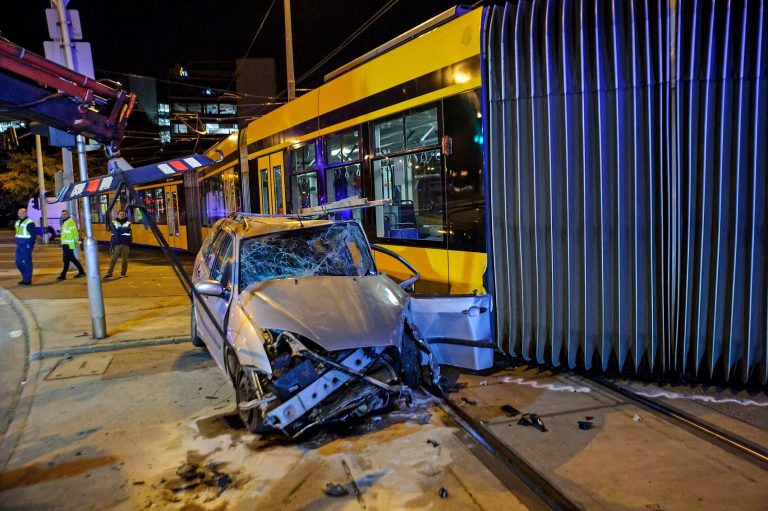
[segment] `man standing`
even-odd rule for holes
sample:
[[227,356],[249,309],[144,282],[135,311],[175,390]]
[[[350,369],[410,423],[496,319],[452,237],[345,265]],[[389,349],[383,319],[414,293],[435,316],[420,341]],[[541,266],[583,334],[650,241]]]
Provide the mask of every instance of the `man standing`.
[[64,209],[61,213],[61,244],[63,252],[63,270],[56,280],[61,281],[65,280],[71,262],[78,270],[78,274],[73,278],[80,278],[85,276],[84,270],[81,264],[74,255],[75,244],[79,241],[79,233],[76,225],[73,219],[71,218],[68,210]]
[[111,257],[108,272],[104,277],[105,281],[113,278],[112,276],[118,257],[122,257],[121,277],[126,277],[128,262],[129,249],[131,242],[131,222],[126,219],[126,211],[121,209],[117,214],[117,218],[113,220],[110,226],[112,233],[112,242],[113,252]]
[[16,265],[22,275],[22,280],[18,282],[19,285],[26,286],[31,285],[31,280],[33,272],[32,253],[35,244],[36,236],[35,225],[33,221],[27,217],[27,208],[20,208],[18,211],[19,220],[15,223],[15,232],[16,248],[15,259]]

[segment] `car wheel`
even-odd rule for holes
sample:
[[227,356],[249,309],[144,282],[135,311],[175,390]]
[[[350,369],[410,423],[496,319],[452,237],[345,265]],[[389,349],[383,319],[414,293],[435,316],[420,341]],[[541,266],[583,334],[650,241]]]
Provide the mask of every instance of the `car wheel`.
[[196,310],[193,303],[191,312],[191,316],[190,335],[193,346],[198,347],[205,347],[205,344],[198,334],[198,330],[197,325],[198,325],[197,316]]
[[420,353],[413,335],[407,327],[403,333],[400,355],[401,364],[400,367],[400,375],[404,384],[411,388],[416,388],[420,386],[422,377],[422,373],[420,361]]
[[251,401],[258,398],[257,392],[250,377],[241,368],[238,372],[236,380],[236,403],[238,414],[245,427],[252,433],[261,433],[269,429],[265,427],[260,407],[244,410],[240,408],[240,403]]

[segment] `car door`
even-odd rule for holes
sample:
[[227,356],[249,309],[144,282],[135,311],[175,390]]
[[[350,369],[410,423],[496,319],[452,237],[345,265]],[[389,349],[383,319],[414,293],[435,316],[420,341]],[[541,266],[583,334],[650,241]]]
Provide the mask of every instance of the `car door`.
[[[223,368],[223,350],[225,339],[223,334],[226,324],[226,316],[232,293],[231,289],[232,257],[234,240],[232,234],[222,230],[213,241],[210,251],[198,269],[196,281],[213,280],[221,283],[224,293],[219,296],[202,296],[200,301],[196,303],[196,309],[201,336],[215,360]],[[203,308],[203,302],[207,306],[210,316]]]
[[416,335],[426,341],[437,363],[477,370],[492,368],[495,345],[493,341],[492,326],[491,295],[485,295],[413,295],[408,297],[405,307],[407,321]]

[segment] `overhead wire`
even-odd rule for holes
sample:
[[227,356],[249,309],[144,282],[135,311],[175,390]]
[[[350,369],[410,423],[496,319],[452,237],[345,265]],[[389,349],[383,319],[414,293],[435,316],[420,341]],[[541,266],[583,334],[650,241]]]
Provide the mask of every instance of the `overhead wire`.
[[226,89],[229,90],[233,83],[236,79],[241,69],[245,59],[247,59],[250,52],[266,21],[275,3],[275,0],[272,0],[266,12],[262,21],[254,35],[248,48],[246,51],[244,56],[240,63],[237,67],[235,72],[231,80]]
[[297,84],[310,76],[334,57],[379,19],[395,5],[400,0],[390,0],[384,5],[380,9],[349,36],[335,49],[306,72],[298,79],[296,81]]

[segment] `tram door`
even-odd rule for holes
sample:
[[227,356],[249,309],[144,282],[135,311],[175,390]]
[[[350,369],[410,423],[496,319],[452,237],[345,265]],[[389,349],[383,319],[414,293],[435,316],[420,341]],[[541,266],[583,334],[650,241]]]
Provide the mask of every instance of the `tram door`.
[[284,214],[287,212],[286,205],[286,198],[284,182],[283,153],[279,152],[258,158],[259,200],[260,201],[259,212],[263,214]]
[[188,247],[186,227],[184,201],[184,197],[179,195],[179,185],[166,185],[164,188],[167,219],[167,231],[164,233],[167,237],[168,243],[171,247],[186,250]]

